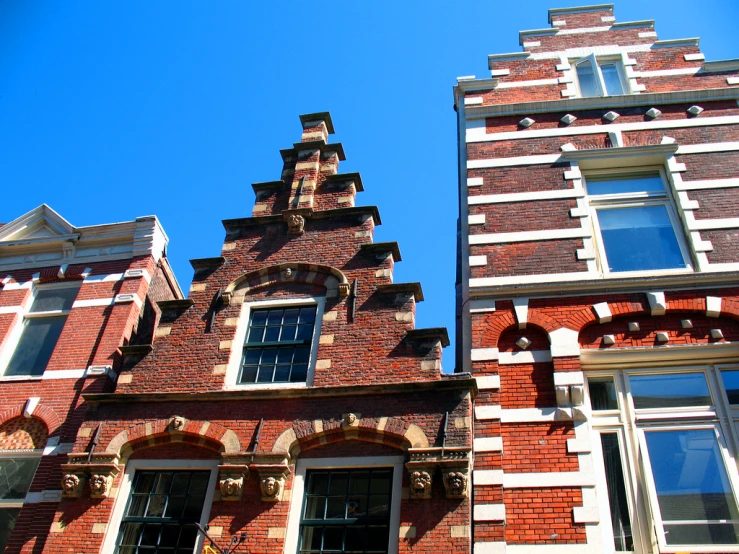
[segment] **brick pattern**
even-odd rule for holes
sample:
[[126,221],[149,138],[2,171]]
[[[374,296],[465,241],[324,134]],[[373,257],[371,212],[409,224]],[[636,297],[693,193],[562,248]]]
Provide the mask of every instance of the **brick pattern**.
[[15,418],[0,426],[0,450],[15,450],[38,449],[45,447],[48,437],[48,430],[45,423],[41,420],[36,418]]

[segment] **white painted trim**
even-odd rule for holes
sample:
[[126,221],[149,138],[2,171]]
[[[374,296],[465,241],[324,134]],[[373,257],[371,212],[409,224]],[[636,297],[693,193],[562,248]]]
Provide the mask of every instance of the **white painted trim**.
[[722,297],[708,296],[706,298],[706,316],[715,318],[719,317],[722,309]]
[[473,214],[468,216],[468,225],[475,225],[480,224],[484,225],[486,221],[486,217],[485,214]]
[[476,406],[474,412],[475,410],[475,418],[478,420],[494,420],[501,419],[501,415],[503,411],[499,405],[485,405],[483,406]]
[[494,542],[478,542],[474,543],[473,548],[473,554],[506,554],[506,543],[501,541]]
[[465,96],[464,100],[464,104],[467,106],[472,105],[479,105],[483,104],[483,98],[480,96]]
[[591,134],[597,134],[617,130],[623,132],[645,130],[657,130],[739,124],[739,116],[720,116],[718,117],[704,117],[691,119],[669,120],[654,120],[646,122],[616,123],[606,125],[594,125],[578,127],[569,127],[545,129],[536,129],[493,133],[487,134],[485,126],[477,127],[468,127],[466,131],[466,143],[481,142],[492,142],[506,140],[545,138]]
[[505,504],[478,504],[473,507],[473,521],[505,521],[506,517]]
[[473,348],[471,351],[471,361],[486,361],[497,360],[499,356],[499,350],[496,348]]
[[560,161],[561,154],[547,154],[545,155],[537,155],[510,157],[505,157],[490,159],[472,160],[468,160],[467,165],[467,169],[495,168],[502,167],[509,167],[523,165],[532,165],[551,164]]
[[25,289],[29,289],[33,288],[33,281],[28,281],[26,282],[7,282],[2,289],[3,291],[7,291]]
[[404,458],[400,456],[379,456],[375,457],[327,458],[311,458],[298,459],[293,480],[288,518],[284,552],[289,553],[296,552],[299,538],[300,518],[300,512],[302,508],[306,473],[310,469],[359,468],[370,467],[393,467],[393,480],[390,513],[390,533],[388,549],[388,554],[397,554],[399,542],[401,496]]
[[639,78],[643,78],[664,77],[669,76],[692,75],[698,73],[701,69],[701,67],[696,67],[692,68],[683,68],[662,70],[646,71],[635,71],[629,76]]
[[79,379],[85,376],[86,369],[74,369],[70,370],[46,370],[41,376],[42,380],[75,379]]
[[684,56],[684,60],[687,61],[703,61],[705,60],[705,56],[704,54],[699,52],[700,53],[693,53],[685,54]]
[[152,277],[149,273],[146,268],[140,268],[136,269],[129,269],[124,272],[122,278],[124,279],[128,279],[143,278],[147,283],[151,282]]
[[534,350],[530,351],[499,352],[499,365],[510,364],[523,364],[538,363],[551,362],[552,359],[550,350]]
[[505,554],[593,554],[598,551],[598,547],[591,544],[560,544],[534,545],[523,544],[519,545],[506,545]]
[[[504,474],[503,470],[473,470],[473,482],[475,487],[483,485],[502,485],[504,481]],[[479,451],[476,447],[475,450]]]
[[500,417],[501,423],[516,423],[543,422],[554,421],[556,417],[557,408],[525,408],[521,409],[507,409],[501,410]]
[[469,257],[469,267],[482,267],[487,266],[487,255],[474,255]]
[[514,309],[514,313],[518,324],[518,329],[525,329],[527,325],[528,313],[528,307],[529,299],[524,297],[518,297],[512,299]]
[[469,305],[469,309],[470,313],[480,313],[493,312],[496,310],[495,303],[495,299],[478,299],[474,300],[470,300]]
[[114,274],[105,274],[85,276],[82,283],[86,284],[98,282],[114,282],[122,280],[124,277],[124,273],[118,273]]
[[547,274],[522,275],[498,277],[473,278],[469,279],[469,286],[472,288],[478,287],[499,286],[515,284],[536,284],[551,283],[573,281],[603,279],[603,276],[598,271],[590,271],[586,272],[561,273]]
[[575,238],[591,237],[592,233],[589,229],[577,228],[571,229],[560,229],[498,233],[471,235],[469,237],[469,245],[496,244],[518,242],[568,239]]
[[114,304],[116,298],[102,298],[98,299],[76,300],[72,305],[72,309],[79,308],[93,307],[100,306],[108,306]]
[[682,181],[678,183],[675,183],[675,189],[679,191],[730,188],[739,187],[739,178],[726,178],[724,179],[703,180],[689,181]]
[[707,153],[731,151],[735,151],[739,150],[739,141],[732,142],[709,143],[690,145],[681,145],[676,152],[677,155],[686,154],[692,154]]
[[470,178],[467,178],[467,186],[470,187],[482,186],[484,183],[484,179],[481,177],[474,177]]
[[567,439],[567,449],[568,453],[588,453],[592,452],[592,444],[587,440],[575,438],[573,439]]
[[596,524],[600,522],[600,511],[597,506],[591,507],[573,507],[573,519],[575,523],[588,524]]
[[595,475],[578,472],[572,472],[510,473],[506,472],[503,478],[503,488],[527,488],[572,487],[595,487]]
[[473,450],[476,452],[499,452],[503,450],[503,441],[502,437],[481,437],[473,439]]
[[[103,554],[113,554],[115,550],[115,544],[120,524],[124,514],[133,482],[133,478],[136,470],[210,470],[211,474],[206,495],[204,500],[200,525],[204,527],[208,524],[218,475],[218,460],[137,460],[133,459],[127,462],[125,466],[125,472],[115,499],[113,510],[109,519],[101,552]],[[199,534],[194,551],[199,553],[203,546],[203,537]]]
[[[468,201],[468,205],[479,205],[505,203],[522,202],[545,200],[577,198],[585,197],[585,193],[582,187],[569,189],[548,191],[539,191],[516,193],[507,193],[487,195],[469,196]],[[567,177],[565,171],[565,179],[569,178]]]
[[574,372],[555,372],[553,378],[555,386],[563,386],[584,385],[584,375],[582,371],[576,371]]
[[0,314],[22,314],[24,310],[22,306],[4,306],[0,307]]
[[551,353],[553,357],[579,356],[580,352],[580,348],[578,340],[578,332],[564,327],[550,332],[549,335]]
[[555,85],[559,84],[559,78],[551,78],[549,79],[539,79],[531,80],[515,81],[503,82],[499,83],[496,89],[518,88],[525,87],[541,86],[550,85]]
[[493,390],[500,389],[500,375],[478,375],[474,377],[477,383],[477,385],[479,390]]
[[616,56],[622,53],[647,52],[652,49],[652,44],[640,44],[638,45],[628,45],[624,46],[608,45],[574,48],[566,49],[562,51],[555,51],[531,53],[529,59],[534,60],[559,59],[562,54],[569,58],[581,58],[594,53],[597,57],[604,56]]
[[609,307],[607,302],[603,302],[592,305],[594,309],[599,320],[599,323],[606,323],[612,321],[612,314]]
[[739,228],[739,218],[708,219],[696,220],[691,212],[686,212],[685,215],[687,226],[690,231],[695,231],[716,229]]

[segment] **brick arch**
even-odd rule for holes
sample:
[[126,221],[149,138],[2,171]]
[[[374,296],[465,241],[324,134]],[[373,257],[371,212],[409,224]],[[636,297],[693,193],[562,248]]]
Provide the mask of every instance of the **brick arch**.
[[[33,410],[32,416],[41,420],[46,424],[49,436],[57,430],[61,424],[61,420],[53,409],[40,403]],[[14,418],[23,416],[25,403],[19,404],[0,412],[0,425]]]
[[15,417],[9,419],[0,425],[0,451],[5,450],[32,450],[44,448],[47,444],[49,432],[46,424],[42,419],[35,417]]
[[530,326],[537,326],[544,330],[548,334],[563,327],[561,323],[555,319],[541,312],[535,308],[529,308],[527,320],[527,328]]
[[[613,318],[627,317],[633,315],[637,315],[642,316],[649,313],[646,301],[642,302],[635,302],[624,301],[620,302],[607,302],[608,306]],[[598,317],[592,305],[583,308],[571,315],[565,323],[565,326],[578,332],[582,332],[586,327],[599,322]]]
[[184,426],[180,429],[175,429],[172,423],[174,418],[166,418],[136,425],[122,431],[112,438],[105,448],[106,452],[120,455],[130,450],[132,445],[142,441],[152,439],[169,438],[169,442],[178,442],[181,436],[188,436],[203,439],[210,443],[214,443],[222,454],[230,454],[239,453],[241,449],[241,444],[235,432],[217,423],[198,420],[184,420]]
[[316,285],[324,287],[329,291],[336,291],[343,296],[348,295],[348,279],[342,271],[334,267],[304,262],[289,262],[275,265],[250,272],[242,275],[230,283],[224,291],[224,295],[231,296],[236,295],[245,296],[257,289],[276,284],[299,283]]
[[498,338],[496,347],[503,352],[510,346],[514,351],[521,349],[515,345],[515,341],[525,335],[533,344],[526,350],[548,350],[550,346],[549,332],[537,325],[528,324],[525,329],[519,329],[518,324],[507,327]]
[[316,446],[348,440],[358,440],[383,444],[398,449],[406,451],[411,448],[429,448],[429,441],[423,430],[415,424],[397,418],[387,417],[358,419],[355,425],[348,425],[342,422],[319,420],[308,422],[295,423],[278,437],[272,448],[272,454],[295,454]]

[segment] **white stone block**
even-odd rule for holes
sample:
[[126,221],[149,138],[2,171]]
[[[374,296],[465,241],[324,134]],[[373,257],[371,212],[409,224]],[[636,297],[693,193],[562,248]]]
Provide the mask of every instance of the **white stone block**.
[[657,316],[666,314],[666,305],[665,296],[664,292],[647,292],[647,297],[650,307],[652,316]]
[[668,342],[669,340],[669,336],[667,332],[657,332],[656,335],[656,340],[659,342]]
[[599,323],[606,323],[612,321],[612,314],[609,307],[607,302],[602,302],[593,305],[593,308],[599,320]]
[[711,329],[710,334],[711,332],[711,337],[714,339],[723,339],[724,337],[723,333],[721,329]]
[[689,319],[684,319],[682,320],[681,321],[681,327],[685,329],[688,329],[693,328],[693,324],[691,320]]
[[500,389],[500,379],[499,375],[488,375],[486,376],[477,376],[475,377],[477,384],[479,390],[493,390]]
[[630,332],[636,332],[640,331],[640,326],[639,322],[629,322],[628,324],[628,328]]
[[653,119],[654,119],[658,118],[662,113],[659,109],[655,108],[651,108],[644,114]]
[[615,344],[615,339],[614,335],[610,334],[608,334],[603,336],[603,343],[606,344],[611,345]]
[[522,350],[526,350],[532,343],[527,337],[522,337],[516,341],[516,345],[520,347]]
[[519,125],[522,127],[527,128],[533,125],[536,121],[532,119],[527,117],[519,121]]
[[577,120],[577,117],[571,114],[567,114],[561,118],[560,121],[565,124],[568,125],[572,124],[573,122]]
[[698,105],[694,105],[687,109],[688,113],[694,116],[698,116],[704,109]]
[[603,115],[603,118],[611,122],[620,117],[620,114],[614,111],[609,111]]
[[505,504],[483,504],[474,506],[473,511],[473,521],[505,521]]
[[503,450],[503,442],[502,437],[485,437],[481,438],[475,438],[473,442],[473,447],[475,451],[480,452],[499,452]]
[[491,405],[487,406],[479,406],[475,407],[475,415],[476,419],[481,420],[499,420],[501,417],[501,407],[498,405]]
[[721,297],[707,296],[706,299],[706,317],[719,317],[720,313],[721,313],[722,299]]
[[471,351],[471,361],[484,361],[497,360],[499,356],[499,352],[497,348],[480,348],[476,349],[472,348]]

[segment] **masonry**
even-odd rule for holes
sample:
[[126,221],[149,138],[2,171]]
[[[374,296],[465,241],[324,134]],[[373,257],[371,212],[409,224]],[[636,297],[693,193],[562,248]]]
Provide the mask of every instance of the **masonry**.
[[458,305],[458,369],[474,374],[480,391],[474,402],[473,544],[475,554],[735,551],[739,440],[735,424],[739,299],[737,287],[739,216],[736,199],[739,182],[739,61],[706,61],[697,39],[658,40],[653,21],[617,22],[611,4],[549,10],[549,28],[520,32],[521,52],[489,55],[491,78],[459,77],[455,92],[460,144],[460,217]]

